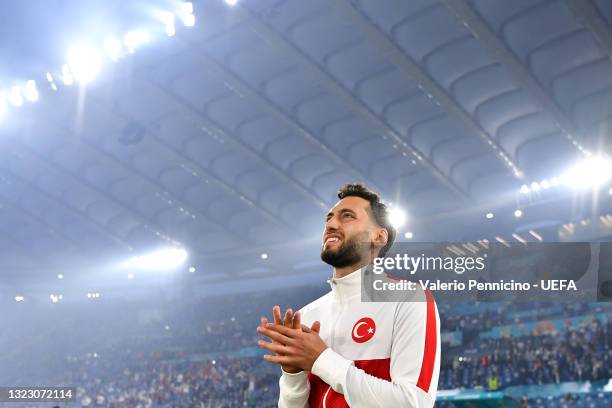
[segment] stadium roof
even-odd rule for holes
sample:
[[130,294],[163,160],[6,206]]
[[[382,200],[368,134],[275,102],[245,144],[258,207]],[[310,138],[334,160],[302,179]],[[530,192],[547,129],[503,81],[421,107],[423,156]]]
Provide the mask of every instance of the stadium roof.
[[[193,2],[194,27],[176,26],[176,35],[166,36],[153,10],[181,8],[178,1],[130,2],[100,0],[88,2],[31,1],[2,4],[0,89],[7,90],[13,82],[36,79],[41,100],[18,108],[9,106],[0,124],[0,249],[3,278],[36,278],[43,271],[126,257],[163,246],[179,245],[187,249],[194,263],[207,262],[237,274],[248,268],[253,276],[279,273],[260,264],[259,254],[277,252],[303,266],[317,258],[316,248],[326,211],[335,201],[335,191],[346,182],[364,182],[409,215],[400,237],[410,230],[415,240],[469,240],[533,229],[555,238],[561,225],[584,219],[603,219],[612,210],[608,188],[579,195],[553,181],[578,161],[611,152],[612,76],[612,3],[602,0],[534,1],[444,0],[396,1],[268,1],[240,0],[233,7],[222,1]],[[149,43],[113,62],[105,57],[99,76],[84,86],[63,84],[60,71],[70,42],[86,39],[99,45],[104,37],[136,29],[152,31]]]

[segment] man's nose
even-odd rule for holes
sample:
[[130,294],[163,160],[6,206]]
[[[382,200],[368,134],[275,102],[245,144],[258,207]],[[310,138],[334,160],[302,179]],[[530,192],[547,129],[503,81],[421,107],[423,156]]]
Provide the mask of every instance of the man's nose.
[[336,231],[339,227],[339,223],[337,219],[335,217],[331,217],[325,224],[325,229],[324,227],[325,232],[332,232]]

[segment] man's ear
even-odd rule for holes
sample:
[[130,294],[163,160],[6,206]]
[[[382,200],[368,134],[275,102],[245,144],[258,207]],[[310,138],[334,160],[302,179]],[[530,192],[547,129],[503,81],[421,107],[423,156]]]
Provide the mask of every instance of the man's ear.
[[387,244],[388,240],[388,231],[384,228],[379,228],[376,230],[376,234],[373,240],[373,242],[376,246],[381,248],[385,246]]

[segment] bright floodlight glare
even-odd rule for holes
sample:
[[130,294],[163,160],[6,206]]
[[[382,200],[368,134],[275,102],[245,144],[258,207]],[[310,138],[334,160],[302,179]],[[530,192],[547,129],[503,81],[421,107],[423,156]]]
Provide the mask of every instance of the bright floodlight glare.
[[132,279],[134,278],[134,274],[132,273],[128,273],[127,278],[131,280]]
[[193,14],[194,9],[193,8],[193,3],[191,2],[185,2],[181,4],[181,7],[186,14]]
[[63,277],[63,274],[58,274],[57,277],[59,279],[63,279],[64,275]]
[[164,269],[177,267],[184,263],[188,256],[187,251],[181,248],[169,248],[165,249],[162,249],[146,255],[133,257],[127,261],[124,265],[129,268],[148,269]]
[[190,268],[189,266],[189,271],[190,273],[194,273],[196,270],[196,268],[192,266]]
[[612,189],[611,187],[608,191],[608,194],[611,195],[612,195]]
[[553,177],[551,180],[551,184],[554,186],[558,186],[560,183],[560,179],[557,177]]
[[412,239],[413,237],[413,233],[408,231],[408,233],[407,231],[404,235],[404,237],[407,239]]
[[268,258],[268,254],[266,253],[262,253],[261,255],[261,259],[266,260]]
[[540,183],[541,187],[544,189],[548,189],[551,185],[549,181],[547,180],[542,180]]
[[390,209],[389,214],[389,221],[394,228],[398,229],[403,226],[406,220],[406,215],[404,211],[397,207]]
[[612,176],[612,161],[606,157],[600,156],[593,156],[577,164],[565,173],[563,177],[564,183],[573,188],[580,189],[596,187],[607,182]]
[[529,187],[527,185],[523,184],[521,187],[520,192],[524,194],[528,194],[530,191]]
[[107,56],[109,58],[114,62],[117,62],[120,57],[122,53],[122,45],[120,41],[113,37],[107,37],[104,42],[104,49]]
[[237,4],[238,0],[225,0],[225,3],[230,6],[235,6]]
[[84,83],[86,83],[94,79],[99,73],[101,69],[101,59],[100,52],[96,49],[88,44],[82,43],[70,49],[68,56],[68,65],[72,74],[77,81]]
[[494,216],[494,214],[490,212],[489,212],[485,215],[487,219],[492,219]]
[[174,24],[168,24],[170,25],[166,25],[165,30],[166,34],[170,37],[174,36],[176,33],[176,29]]
[[26,299],[22,296],[19,295],[15,296],[15,301],[17,302],[21,302],[25,300]]
[[37,89],[36,82],[33,80],[28,80],[26,83],[25,87],[23,92],[26,99],[31,102],[36,102],[39,98],[39,94]]
[[65,86],[66,85],[72,85],[74,82],[74,80],[72,72],[70,71],[70,67],[66,64],[65,63],[62,67],[62,80]]
[[516,209],[514,212],[514,216],[518,218],[520,218],[521,217],[523,213],[521,209]]
[[138,30],[134,30],[127,33],[124,37],[124,43],[129,52],[133,53],[137,48],[146,43],[149,42],[150,38],[149,34],[147,32]]
[[11,90],[11,91],[9,95],[9,100],[12,105],[16,107],[19,107],[23,105],[23,98],[21,90],[19,86],[14,86]]
[[192,14],[190,14],[183,17],[183,22],[184,26],[189,27],[193,27],[195,24],[195,16]]
[[531,185],[531,189],[532,191],[536,191],[536,192],[540,190],[540,186],[539,183],[535,182],[532,182]]

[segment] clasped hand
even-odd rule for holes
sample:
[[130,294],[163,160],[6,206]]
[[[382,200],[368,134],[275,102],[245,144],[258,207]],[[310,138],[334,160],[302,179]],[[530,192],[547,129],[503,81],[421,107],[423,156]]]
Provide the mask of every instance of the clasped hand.
[[310,371],[318,356],[328,347],[319,335],[320,323],[316,320],[310,328],[301,324],[301,316],[299,311],[293,315],[291,309],[286,310],[284,322],[281,318],[280,307],[275,305],[273,312],[275,322],[270,324],[265,317],[261,317],[261,325],[257,329],[258,333],[267,337],[272,341],[259,340],[257,345],[276,354],[274,355],[264,355],[264,360],[281,365],[284,371],[291,373],[296,373],[303,370]]

